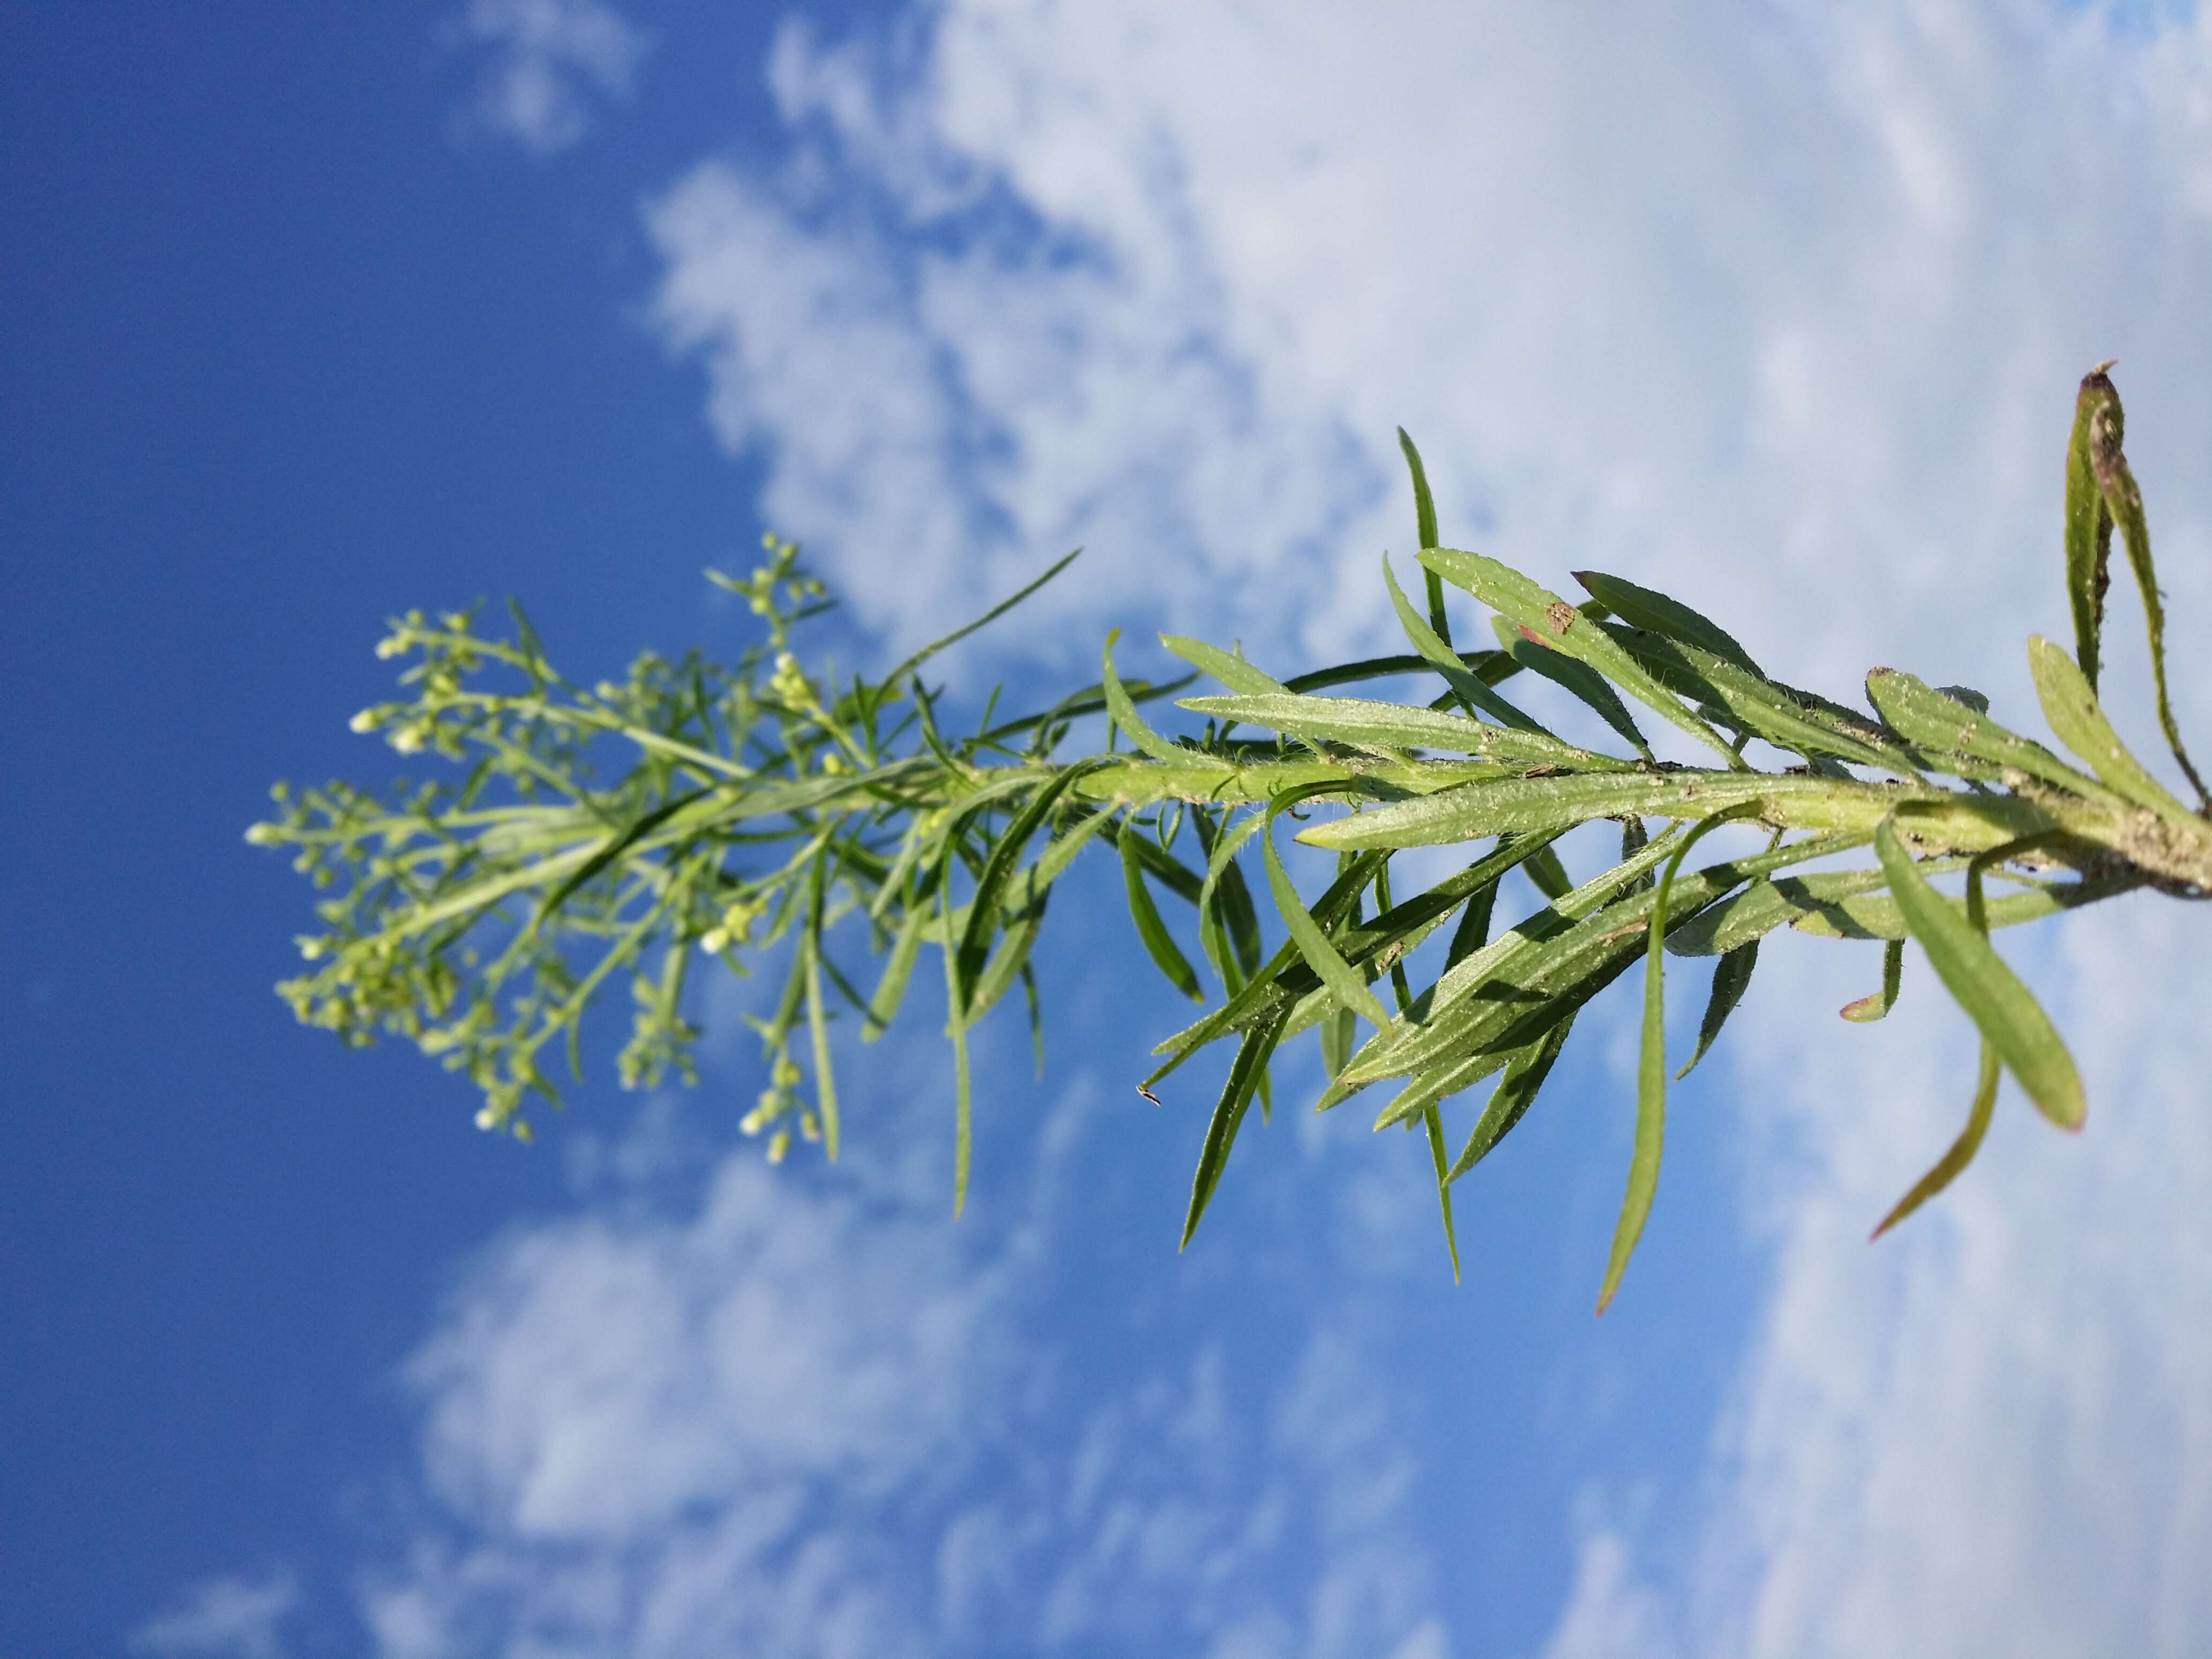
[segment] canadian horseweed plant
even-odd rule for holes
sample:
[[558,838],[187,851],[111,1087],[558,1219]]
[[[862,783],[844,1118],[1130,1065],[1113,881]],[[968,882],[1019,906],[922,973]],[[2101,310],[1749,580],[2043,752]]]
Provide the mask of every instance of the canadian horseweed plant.
[[[1589,599],[1574,605],[1488,556],[1441,547],[1419,453],[1401,434],[1416,501],[1425,605],[1382,573],[1411,651],[1277,679],[1237,653],[1178,636],[1164,642],[1224,693],[1182,698],[1203,730],[1169,738],[1139,711],[1188,687],[1118,678],[1109,639],[1102,678],[1039,713],[951,732],[921,672],[934,653],[1009,609],[1055,573],[879,678],[838,684],[802,665],[792,636],[829,603],[781,539],[747,580],[708,574],[749,600],[767,635],[731,663],[643,655],[623,681],[582,688],[556,673],[519,610],[510,638],[479,634],[470,613],[399,619],[378,652],[407,659],[404,699],[363,710],[354,728],[454,763],[446,780],[375,793],[346,785],[274,792],[280,812],[248,839],[290,849],[324,897],[302,975],[279,987],[301,1019],[358,1045],[398,1031],[480,1086],[479,1126],[528,1139],[527,1097],[554,1098],[543,1054],[559,1039],[574,1070],[584,1009],[617,975],[630,981],[635,1017],[618,1066],[626,1086],[693,1074],[686,981],[709,959],[736,969],[787,940],[781,996],[761,1019],[769,1085],[743,1122],[781,1160],[796,1133],[836,1158],[842,1129],[829,1027],[842,1005],[872,1040],[896,1014],[926,949],[942,959],[956,1086],[954,1212],[963,1202],[971,1145],[969,1030],[1018,985],[1037,1029],[1031,955],[1056,882],[1094,841],[1119,858],[1139,941],[1173,985],[1203,1004],[1206,982],[1160,914],[1160,894],[1186,903],[1223,1000],[1159,1046],[1143,1093],[1217,1042],[1233,1051],[1202,1146],[1182,1235],[1189,1242],[1279,1045],[1317,1030],[1329,1079],[1322,1109],[1387,1083],[1376,1124],[1423,1130],[1449,1244],[1452,1188],[1525,1116],[1590,998],[1640,960],[1645,973],[1636,1126],[1626,1190],[1597,1305],[1613,1297],[1644,1223],[1659,1176],[1668,1073],[1662,1036],[1664,955],[1716,958],[1694,1066],[1740,1000],[1770,931],[1886,941],[1882,989],[1843,1012],[1871,1021],[1893,1005],[1909,936],[1982,1034],[1980,1075],[1963,1133],[1875,1230],[1893,1226],[1960,1174],[1987,1131],[2001,1069],[2061,1128],[2083,1122],[2083,1087],[2052,1022],[1990,945],[1988,933],[2145,887],[2189,898],[2212,893],[2212,803],[2182,746],[2166,690],[2160,606],[2139,492],[2122,453],[2122,406],[2103,364],[2082,381],[2068,457],[2064,541],[2075,651],[2033,637],[2029,660],[2047,723],[2080,764],[1993,721],[1981,696],[1880,667],[1865,682],[1871,716],[1770,678],[1726,630],[1686,605],[1613,575],[1578,574]],[[2103,606],[2115,526],[2143,598],[2160,724],[2199,803],[2177,800],[2121,744],[2096,698]],[[1524,670],[1555,682],[1591,708],[1630,753],[1581,747],[1544,727],[1499,690]],[[1599,818],[1621,826],[1620,861],[1575,885],[1552,844]],[[1287,812],[1301,842],[1336,853],[1335,879],[1309,900],[1286,874],[1274,833]],[[1468,847],[1471,861],[1421,892],[1394,890],[1392,855],[1428,847]],[[1498,648],[1457,649],[1444,612],[1446,583],[1492,610]],[[1694,867],[1686,859],[1707,831],[1732,822],[1771,831],[1765,850]],[[1501,878],[1518,867],[1550,902],[1501,933],[1491,927]],[[1656,715],[1711,753],[1695,767],[1656,759],[1638,722]],[[1444,1103],[1486,1079],[1494,1086],[1455,1158],[1445,1139]],[[1442,693],[1407,703],[1339,695],[1342,688],[1420,675]],[[1246,871],[1252,851],[1285,938],[1271,951]],[[1070,756],[1070,732],[1094,714],[1107,719],[1104,751]],[[1415,947],[1450,929],[1430,983],[1409,983]],[[860,942],[885,960],[870,988],[838,957]],[[1801,869],[1870,846],[1863,868]],[[1753,738],[1790,758],[1778,771],[1747,757]],[[1962,899],[1929,879],[1962,871]],[[610,748],[625,769],[599,781]]]

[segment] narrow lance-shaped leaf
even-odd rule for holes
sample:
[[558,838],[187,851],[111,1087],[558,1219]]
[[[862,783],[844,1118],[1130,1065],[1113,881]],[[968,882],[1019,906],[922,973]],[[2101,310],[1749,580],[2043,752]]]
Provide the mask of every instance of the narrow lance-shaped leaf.
[[[1296,943],[1287,940],[1223,1006],[1154,1046],[1152,1053],[1166,1056],[1139,1087],[1147,1088],[1176,1069],[1200,1049],[1234,1030],[1248,1030],[1277,998],[1279,978],[1301,961]],[[1384,855],[1368,853],[1313,906],[1316,915],[1325,921],[1339,915],[1371,880]]]
[[1115,726],[1126,733],[1140,751],[1157,759],[1174,762],[1188,760],[1188,753],[1156,733],[1139,715],[1113,665],[1113,650],[1119,629],[1109,634],[1103,654],[1103,688],[1108,711]]
[[1553,832],[1540,830],[1532,833],[1544,837],[1547,843],[1530,854],[1523,866],[1525,872],[1547,900],[1559,900],[1576,890],[1576,884],[1549,842]]
[[[1273,896],[1300,956],[1335,998],[1339,1006],[1352,1009],[1368,1019],[1379,1031],[1391,1028],[1391,1018],[1361,974],[1346,963],[1300,899],[1285,872],[1270,831],[1261,831],[1263,857]],[[1279,797],[1269,808],[1269,820],[1297,802],[1295,796]]]
[[1124,872],[1126,890],[1131,914],[1140,939],[1152,960],[1170,983],[1192,1000],[1203,1002],[1205,994],[1197,975],[1165,927],[1146,884],[1143,862],[1138,849],[1139,832],[1125,820],[1116,836]]
[[1028,967],[1030,956],[1042,928],[1043,900],[1040,899],[1036,913],[1012,925],[978,975],[969,983],[969,1006],[967,1017],[969,1025],[983,1019]]
[[1656,1192],[1663,1147],[1666,1086],[1663,1017],[1663,939],[1674,882],[1686,855],[1703,836],[1726,822],[1756,810],[1749,805],[1726,811],[1696,824],[1675,847],[1659,880],[1647,934],[1645,992],[1639,1057],[1638,1113],[1629,1179],[1595,1310],[1601,1316],[1614,1296],[1644,1226]]
[[1881,1237],[1950,1184],[1972,1162],[1984,1138],[1992,1117],[2000,1075],[2000,1063],[1996,1049],[1985,1038],[1980,1045],[1979,1074],[1967,1124],[1957,1139],[1872,1231],[1869,1242]]
[[2101,623],[2109,577],[2109,551],[2113,524],[2093,461],[2092,428],[2108,413],[2118,415],[2118,394],[2106,372],[2113,365],[2110,360],[2094,368],[2081,382],[2068,452],[2064,513],[2065,563],[2068,593],[2075,631],[2078,666],[2094,691],[2100,676]]
[[1746,764],[1721,735],[1660,684],[1573,606],[1510,568],[1486,556],[1456,550],[1437,549],[1422,552],[1423,565],[1471,592],[1498,611],[1552,642],[1559,650],[1587,663],[1620,689],[1724,757],[1731,768],[1741,769]]
[[1212,677],[1234,693],[1290,695],[1286,686],[1240,657],[1200,640],[1163,633],[1158,637],[1170,651]]
[[970,1073],[963,990],[957,969],[957,947],[954,933],[951,897],[951,878],[948,866],[939,889],[939,941],[943,950],[947,990],[950,1036],[954,1053],[956,1090],[955,1180],[954,1217],[957,1220],[963,1209],[970,1168],[972,1140]]
[[[1869,1238],[1875,1240],[1942,1190],[1966,1168],[1978,1151],[1991,1121],[1999,1079],[1999,1054],[1986,1036],[1980,1045],[1979,1076],[1966,1127],[1950,1148],[1875,1227]],[[1969,924],[1985,936],[1988,930],[1982,884],[1985,868],[2021,848],[2007,846],[1978,856],[1968,866],[1966,911]]]
[[1058,576],[1082,554],[1079,547],[1062,556],[1036,578],[973,620],[921,647],[891,671],[880,683],[885,687],[895,686],[935,655],[1005,615]]
[[[1447,639],[1416,612],[1398,583],[1386,554],[1381,562],[1386,586],[1401,626],[1421,658],[1438,672],[1471,713],[1479,710],[1504,726],[1550,736],[1545,727],[1494,690],[1487,682],[1467,668]],[[1425,572],[1433,595],[1441,599],[1441,582],[1434,572]]]
[[1423,1121],[1433,1165],[1443,1226],[1455,1284],[1462,1282],[1462,1270],[1454,1224],[1447,1150],[1438,1108],[1432,1103],[1424,1111]]
[[1688,1075],[1705,1057],[1746,993],[1757,962],[1759,947],[1756,940],[1721,955],[1716,963],[1707,1004],[1693,1053],[1674,1076],[1677,1082]]
[[[1492,879],[1470,896],[1447,950],[1446,971],[1487,943],[1501,877]],[[1500,838],[1500,851],[1510,842],[1510,838]]]
[[1625,703],[1603,677],[1586,663],[1561,653],[1540,639],[1529,637],[1530,631],[1501,616],[1492,617],[1493,628],[1502,649],[1527,669],[1559,684],[1592,710],[1648,763],[1656,759]]
[[1888,940],[1884,945],[1881,989],[1846,1005],[1838,1012],[1843,1018],[1856,1023],[1875,1023],[1887,1017],[1894,1006],[1900,988],[1904,939],[1900,938]]
[[2087,1109],[2077,1071],[2056,1030],[2028,990],[1973,925],[1929,884],[1912,860],[1890,817],[1876,830],[1875,847],[1907,927],[1922,945],[1938,976],[1981,1030],[2039,1109],[2061,1128],[2079,1129]]
[[2103,712],[2094,690],[2072,659],[2050,640],[2036,635],[2028,641],[2029,666],[2044,712],[2055,734],[2121,797],[2194,831],[2202,826],[2193,815],[2148,772],[2123,744]]
[[[1526,918],[1449,969],[1417,1004],[1418,1019],[1394,1036],[1377,1035],[1356,1054],[1344,1078],[1324,1100],[1339,1099],[1384,1076],[1410,1075],[1480,1046],[1486,1051],[1522,1009],[1545,1004],[1554,988],[1543,975],[1559,959],[1555,953],[1588,947],[1590,937],[1582,930],[1598,915],[1648,901],[1646,896],[1623,900],[1638,876],[1669,858],[1680,831],[1665,832],[1633,857]],[[1377,1121],[1377,1128],[1398,1121],[1403,1114],[1394,1109]],[[1615,933],[1620,919],[1610,916],[1601,927],[1608,936]],[[1586,962],[1566,969],[1570,978],[1582,978]],[[1640,923],[1631,923],[1623,939],[1641,934]],[[1494,1055],[1501,1066],[1505,1054],[1501,1045]]]
[[1978,708],[1906,672],[1880,667],[1867,675],[1867,697],[1890,726],[1912,744],[1932,751],[1952,751],[1984,761],[1998,769],[2010,769],[2091,799],[2118,805],[2122,799],[2114,792],[2070,766],[2044,746],[2002,726]]
[[861,1035],[864,1042],[872,1042],[881,1036],[901,1006],[922,941],[924,929],[929,921],[931,907],[926,896],[913,902],[902,919],[893,948],[871,1002]]
[[[1754,884],[1735,896],[1724,898],[1669,933],[1668,952],[1681,956],[1718,955],[1747,944],[1786,924],[1819,938],[1902,940],[1910,933],[1893,898],[1881,891],[1887,878],[1879,869],[1830,872]],[[2134,890],[2143,884],[2139,877],[2125,876],[2037,884],[2026,892],[1993,901],[1987,908],[1990,927],[2021,925]],[[1929,867],[1933,872],[1959,867],[1960,860],[1943,860]]]
[[1264,1022],[1248,1031],[1238,1049],[1209,1123],[1197,1169],[1178,1249],[1187,1248],[1219,1182],[1239,1127],[1275,1045],[1278,1022]]
[[[1405,428],[1399,427],[1397,435],[1410,472],[1417,515],[1417,552],[1439,545],[1437,520],[1433,498],[1419,451]],[[1430,627],[1447,650],[1449,647],[1449,629],[1442,582],[1435,571],[1425,571]]]
[[1244,843],[1267,823],[1265,808],[1252,811],[1242,822],[1223,823],[1208,850],[1208,866],[1198,899],[1202,941],[1211,955],[1216,945],[1215,933],[1221,934],[1219,944],[1233,948],[1234,962],[1226,952],[1212,963],[1231,995],[1256,969],[1260,946],[1255,918],[1250,915],[1249,899],[1236,866],[1235,857]]
[[969,924],[959,951],[959,978],[963,985],[970,985],[983,969],[994,936],[1000,924],[1000,901],[1014,866],[1033,831],[1042,823],[1066,791],[1077,781],[1108,763],[1103,757],[1095,757],[1064,769],[1035,793],[998,838],[980,875],[970,907]]
[[1577,571],[1571,574],[1593,596],[1606,605],[1623,623],[1698,648],[1735,665],[1745,672],[1764,681],[1765,677],[1741,645],[1730,634],[1690,607],[1669,597],[1619,577],[1593,571]]
[[1547,765],[1571,770],[1629,771],[1634,763],[1566,743],[1545,732],[1493,725],[1445,710],[1412,707],[1376,700],[1282,694],[1195,697],[1180,700],[1178,706],[1189,710],[1303,736],[1320,738],[1385,751],[1427,747],[1522,766]]
[[1533,1043],[1514,1054],[1504,1065],[1501,1078],[1458,1158],[1445,1175],[1446,1183],[1454,1182],[1483,1160],[1522,1120],[1534,1103],[1568,1038],[1575,1016],[1570,1013]]
[[818,1108],[826,1158],[833,1162],[837,1158],[840,1141],[839,1113],[821,988],[820,937],[818,928],[805,936],[800,945],[805,969],[805,1004]]
[[[1900,800],[1948,805],[1959,799],[1942,790],[1913,786],[1884,787],[1847,779],[1684,769],[1679,771],[1560,775],[1479,781],[1431,794],[1396,801],[1306,828],[1297,839],[1335,850],[1452,844],[1503,833],[1535,833],[1567,828],[1592,819],[1631,815],[1692,820],[1753,801],[1765,804],[1780,823],[1820,830],[1852,830],[1863,834]],[[1976,803],[1978,811],[2025,815],[2010,802]],[[1992,830],[1990,840],[2008,838]]]
[[1919,777],[1918,757],[1882,733],[1872,721],[1838,708],[1824,707],[1693,645],[1634,627],[1609,623],[1603,629],[1666,687],[1703,705],[1709,714],[1782,748],[1808,757],[1828,757],[1877,767],[1901,776]]

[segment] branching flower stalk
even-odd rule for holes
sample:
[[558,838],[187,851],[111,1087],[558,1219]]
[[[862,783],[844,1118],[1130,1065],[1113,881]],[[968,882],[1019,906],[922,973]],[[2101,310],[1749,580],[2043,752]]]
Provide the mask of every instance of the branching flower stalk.
[[[1092,842],[1114,849],[1139,945],[1170,983],[1208,1010],[1158,1045],[1144,1092],[1217,1043],[1231,1054],[1200,1153],[1182,1237],[1189,1243],[1281,1044],[1316,1031],[1330,1080],[1321,1109],[1386,1085],[1375,1126],[1422,1129],[1449,1243],[1452,1189],[1528,1112],[1583,1006],[1639,961],[1646,975],[1634,1155],[1598,1307],[1614,1295],[1655,1196],[1665,1133],[1665,957],[1717,959],[1693,1066],[1741,1000],[1769,933],[1885,941],[1883,988],[1843,1012],[1877,1020],[1894,1004],[1908,937],[1981,1032],[1984,1057],[1966,1131],[1881,1224],[1893,1226],[1965,1169],[1986,1129],[2002,1073],[2059,1127],[2082,1124],[2082,1085],[2053,1024],[1990,945],[1989,933],[2144,888],[2192,899],[2212,892],[2212,809],[2179,739],[2165,683],[2163,623],[2141,496],[2121,449],[2121,405],[2103,364],[2083,381],[2068,461],[2065,547],[2075,649],[2032,638],[2029,665],[2050,729],[2074,759],[1995,722],[1979,695],[1876,668],[1863,712],[1771,678],[1717,623],[1620,576],[1577,573],[1589,598],[1571,603],[1490,557],[1442,547],[1418,451],[1400,434],[1413,482],[1425,605],[1417,610],[1384,560],[1382,577],[1410,650],[1279,680],[1233,650],[1164,635],[1194,673],[1164,685],[1117,676],[1110,636],[1100,678],[1036,714],[953,732],[922,672],[936,653],[1054,576],[874,679],[803,666],[793,636],[830,602],[778,538],[749,579],[708,574],[749,601],[765,636],[732,663],[641,656],[623,682],[578,686],[556,672],[520,610],[498,639],[465,612],[396,621],[379,654],[407,659],[403,698],[362,711],[354,728],[453,764],[438,782],[276,791],[277,817],[251,830],[324,890],[303,974],[278,988],[301,1018],[357,1045],[397,1032],[479,1086],[479,1126],[529,1138],[528,1101],[556,1099],[545,1053],[557,1045],[577,1075],[584,1011],[611,984],[629,982],[635,1015],[617,1065],[625,1086],[694,1075],[685,997],[700,966],[774,963],[783,982],[759,1031],[769,1081],[742,1122],[780,1160],[798,1134],[836,1158],[842,1136],[830,1026],[848,1017],[872,1041],[896,1014],[925,951],[942,960],[957,1079],[955,1212],[964,1200],[971,1133],[968,1031],[1018,988],[1039,1030],[1032,954],[1059,879]],[[2111,536],[2118,528],[2144,599],[2160,723],[2200,805],[2179,801],[2122,746],[2095,696]],[[1584,746],[1547,730],[1500,690],[1523,672],[1553,679],[1589,707],[1630,753]],[[1621,825],[1620,860],[1577,885],[1553,850],[1561,835],[1601,818]],[[1299,841],[1337,854],[1335,879],[1310,899],[1291,881],[1275,837],[1288,814]],[[1443,603],[1452,586],[1492,611],[1496,648],[1455,648]],[[1467,848],[1464,868],[1410,894],[1394,855],[1431,846]],[[1769,830],[1765,851],[1692,866],[1700,837],[1726,822]],[[1493,934],[1501,878],[1519,868],[1549,902]],[[1711,753],[1702,766],[1657,760],[1639,723],[1656,716]],[[1204,675],[1221,690],[1178,701],[1203,726],[1166,736],[1157,708]],[[1453,1157],[1443,1110],[1483,1082],[1491,1092]],[[1161,896],[1190,908],[1203,974],[1161,912]],[[1430,685],[1410,702],[1349,693],[1413,676]],[[1282,937],[1272,946],[1248,873],[1255,860]],[[1105,749],[1069,752],[1102,715]],[[1861,868],[1802,868],[1868,849]],[[855,947],[883,959],[864,986]],[[1963,872],[1963,899],[1929,880]]]

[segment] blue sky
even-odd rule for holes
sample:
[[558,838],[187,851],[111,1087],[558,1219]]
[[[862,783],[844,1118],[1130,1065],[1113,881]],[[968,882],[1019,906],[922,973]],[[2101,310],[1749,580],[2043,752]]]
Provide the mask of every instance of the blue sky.
[[[2212,1154],[2195,916],[2129,900],[2008,946],[2065,1025],[2093,1094],[2086,1137],[2049,1136],[2009,1095],[1982,1163],[1937,1208],[1870,1251],[1864,1231],[1954,1131],[1972,1066],[1966,1033],[1916,959],[1894,1017],[1856,1029],[1827,1012],[1872,987],[1872,954],[1781,940],[1718,1055],[1679,1091],[1660,1206],[1620,1303],[1589,1319],[1626,1158],[1633,1035],[1619,1000],[1587,1017],[1543,1107],[1459,1194],[1467,1283],[1451,1285],[1414,1145],[1289,1105],[1238,1157],[1192,1251],[1173,1251],[1207,1090],[1147,1107],[1127,1086],[1177,1005],[1142,969],[1109,871],[1054,915],[1044,1083],[1011,1026],[983,1039],[976,1190],[949,1218],[951,1073],[927,1012],[851,1067],[846,1158],[769,1169],[734,1124],[760,1085],[733,986],[708,994],[702,1085],[625,1096],[604,1061],[532,1150],[474,1131],[466,1087],[398,1048],[355,1054],[295,1026],[270,991],[307,917],[305,886],[240,840],[274,778],[387,777],[396,758],[344,723],[388,683],[370,648],[392,611],[515,593],[574,676],[609,674],[644,647],[736,646],[745,620],[698,573],[747,561],[764,525],[798,537],[848,599],[840,655],[878,663],[1083,544],[1071,578],[948,666],[961,691],[1042,692],[1124,627],[1126,668],[1162,625],[1227,640],[1288,669],[1389,639],[1375,556],[1411,542],[1392,428],[1418,434],[1453,538],[1562,582],[1588,565],[1707,599],[1760,659],[1838,695],[1884,661],[2030,709],[2021,639],[2059,631],[2058,465],[2075,379],[2114,355],[2185,663],[2211,629],[2212,25],[2142,6],[1492,8],[1062,8],[1016,0],[802,10],[543,0],[365,8],[12,9],[0,25],[9,259],[0,264],[7,836],[0,1192],[0,1652],[75,1655],[1085,1654],[1509,1656],[2199,1652],[2212,1638]],[[2109,699],[2148,740],[2142,676],[2123,668]],[[2184,670],[2184,720],[2205,731],[2212,682]]]

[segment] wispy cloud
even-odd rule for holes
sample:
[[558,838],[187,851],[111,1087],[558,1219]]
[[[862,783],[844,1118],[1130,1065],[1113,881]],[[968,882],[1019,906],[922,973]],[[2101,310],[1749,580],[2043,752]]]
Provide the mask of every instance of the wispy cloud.
[[129,1638],[133,1651],[169,1659],[276,1659],[283,1651],[280,1631],[298,1607],[301,1599],[297,1582],[289,1571],[281,1571],[261,1576],[226,1576],[196,1587],[176,1607],[143,1624]]
[[590,131],[599,100],[628,101],[652,39],[604,0],[471,0],[466,10],[447,25],[449,43],[484,58],[467,122],[471,128],[516,143],[536,155],[549,156],[575,145]]
[[1097,1161],[1096,1108],[1062,1106],[1027,1182],[1033,1203],[981,1241],[949,1228],[935,1185],[923,1198],[904,1176],[824,1186],[764,1168],[753,1147],[721,1160],[696,1203],[672,1209],[605,1189],[569,1218],[516,1231],[468,1270],[405,1374],[422,1410],[427,1518],[410,1526],[407,1547],[363,1578],[360,1607],[379,1651],[397,1659],[470,1653],[923,1655],[1103,1644],[1262,1656],[1447,1655],[1425,1550],[1407,1526],[1411,1475],[1348,1308],[1322,1308],[1287,1377],[1269,1378],[1220,1343],[1152,1355],[1074,1352],[1057,1303],[1066,1292],[1055,1217],[1079,1212],[1082,1172]]

